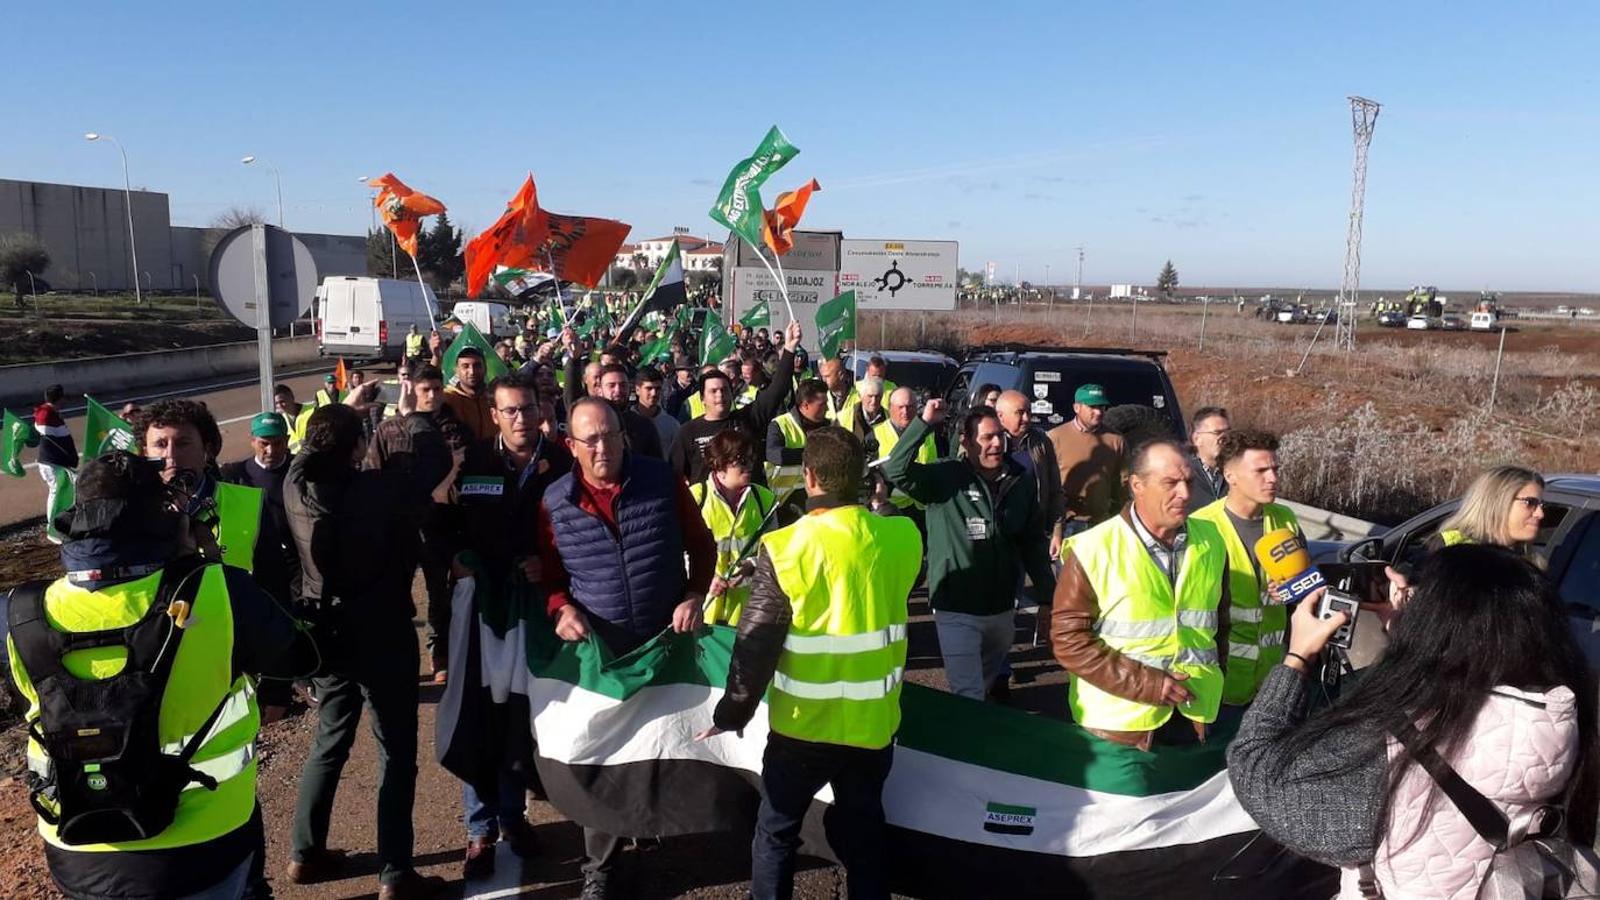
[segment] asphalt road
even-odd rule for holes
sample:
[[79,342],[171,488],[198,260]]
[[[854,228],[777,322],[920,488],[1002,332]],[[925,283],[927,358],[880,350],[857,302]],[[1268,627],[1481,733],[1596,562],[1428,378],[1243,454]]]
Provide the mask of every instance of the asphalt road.
[[[248,427],[249,419],[260,412],[259,379],[252,377],[237,377],[226,381],[213,380],[155,387],[128,394],[111,393],[95,398],[114,412],[130,401],[145,405],[157,400],[176,397],[204,401],[219,421],[223,437],[222,462],[242,459],[250,453]],[[23,478],[0,477],[0,528],[44,516],[46,489],[33,464],[36,451],[27,449],[22,456],[28,468]],[[321,384],[322,377],[329,369],[325,367],[278,379],[294,388],[298,399],[306,401]],[[63,413],[81,453],[83,446],[83,406],[66,406]],[[20,414],[31,414],[31,410],[12,410]]]

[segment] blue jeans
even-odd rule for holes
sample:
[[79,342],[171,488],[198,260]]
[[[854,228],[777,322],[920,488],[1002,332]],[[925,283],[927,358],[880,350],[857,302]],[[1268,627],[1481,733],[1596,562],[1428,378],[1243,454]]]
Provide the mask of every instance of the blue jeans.
[[877,750],[795,740],[775,733],[769,735],[763,759],[762,796],[752,848],[751,896],[757,900],[788,900],[792,896],[796,857],[804,818],[817,792],[827,783],[833,787],[834,802],[823,817],[829,846],[845,867],[850,900],[889,900],[882,788],[892,765],[893,745]]
[[[501,768],[493,786],[463,783],[464,820],[469,840],[497,840],[507,824],[524,820],[526,808],[526,786],[518,774],[506,768]],[[493,808],[483,799],[484,794],[492,795],[495,800]]]

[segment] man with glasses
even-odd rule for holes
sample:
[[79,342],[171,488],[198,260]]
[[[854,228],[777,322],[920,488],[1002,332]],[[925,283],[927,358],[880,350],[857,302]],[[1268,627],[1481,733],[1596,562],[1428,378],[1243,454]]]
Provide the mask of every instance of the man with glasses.
[[1222,440],[1232,430],[1227,409],[1215,406],[1201,407],[1193,416],[1190,440],[1193,451],[1189,456],[1188,463],[1194,474],[1190,487],[1189,512],[1192,513],[1225,497],[1228,492],[1228,482],[1223,474],[1219,453]]
[[[550,484],[572,470],[573,459],[566,448],[541,434],[541,399],[531,376],[518,373],[501,376],[490,383],[491,415],[499,433],[491,439],[477,442],[469,448],[457,485],[457,546],[478,556],[476,575],[496,591],[509,588],[514,579],[536,584],[540,572],[534,549],[540,499]],[[525,707],[516,715],[511,704],[492,704],[486,693],[471,707],[483,712],[476,747],[484,751],[470,765],[478,774],[462,786],[468,842],[463,868],[465,881],[493,874],[495,846],[501,837],[519,858],[530,858],[536,848],[533,831],[525,819],[527,783],[513,764],[528,754]],[[477,620],[476,610],[456,608],[452,615]],[[456,574],[468,572],[467,561],[459,555],[455,561]],[[466,645],[451,650],[470,660]],[[508,727],[520,719],[522,729]]]
[[[686,485],[664,461],[625,450],[622,423],[614,408],[600,397],[580,398],[571,409],[566,442],[577,463],[544,491],[536,538],[547,605],[558,636],[572,642],[596,636],[617,656],[625,655],[669,627],[678,632],[691,632],[702,617],[705,597],[715,571],[716,547]],[[585,827],[584,899],[629,895],[610,884],[620,837]]]

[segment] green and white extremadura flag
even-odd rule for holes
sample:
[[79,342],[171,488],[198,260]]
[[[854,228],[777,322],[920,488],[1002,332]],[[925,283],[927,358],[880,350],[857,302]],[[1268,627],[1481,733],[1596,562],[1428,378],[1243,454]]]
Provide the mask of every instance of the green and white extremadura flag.
[[856,339],[856,296],[854,290],[845,292],[818,306],[815,318],[819,345],[820,359],[836,358],[842,342]]
[[[1020,897],[1043,895],[1121,898],[1212,897],[1225,885],[1232,897],[1288,897],[1329,878],[1332,871],[1294,858],[1277,858],[1233,793],[1223,757],[1230,734],[1214,732],[1208,744],[1143,751],[1098,739],[1070,722],[970,700],[909,683],[902,690],[903,717],[884,794],[892,889],[911,896]],[[708,726],[725,686],[735,630],[720,626],[682,635],[666,631],[624,657],[615,657],[596,637],[570,644],[556,639],[540,598],[518,601],[527,618],[508,625],[507,605],[465,579],[457,588],[450,657],[473,661],[463,671],[483,673],[478,691],[451,683],[439,712],[438,750],[441,762],[461,777],[469,774],[459,763],[483,743],[458,711],[486,698],[527,708],[540,778],[553,805],[578,824],[616,834],[661,836],[722,831],[748,833],[759,798],[757,786],[768,729],[764,705],[740,737],[730,733],[697,743],[691,736]],[[807,851],[830,856],[826,815],[808,819]],[[833,799],[825,787],[814,802],[825,809]]]

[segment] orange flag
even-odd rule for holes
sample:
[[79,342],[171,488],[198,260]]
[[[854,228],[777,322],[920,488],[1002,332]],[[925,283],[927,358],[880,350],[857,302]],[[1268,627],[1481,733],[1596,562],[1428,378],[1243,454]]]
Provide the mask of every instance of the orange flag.
[[816,179],[812,180],[793,191],[785,192],[779,195],[772,210],[763,212],[763,241],[778,256],[784,255],[793,248],[793,231],[800,221],[812,193],[821,189]]
[[467,244],[465,251],[467,293],[469,297],[479,296],[496,264],[516,268],[531,268],[543,261],[542,250],[548,236],[547,214],[539,209],[535,184],[530,173],[522,187],[509,203],[507,210],[498,221]]
[[338,359],[334,372],[335,386],[336,390],[342,394],[347,390],[348,369],[342,357]]
[[548,213],[548,236],[539,258],[534,261],[534,267],[540,269],[555,268],[551,274],[561,280],[592,286],[598,284],[615,261],[616,254],[632,228],[624,222],[600,218]]
[[394,234],[398,244],[414,257],[417,255],[417,239],[421,217],[444,213],[447,207],[435,198],[411,189],[390,172],[368,182],[368,186],[380,189],[373,203],[382,217],[385,224]]

